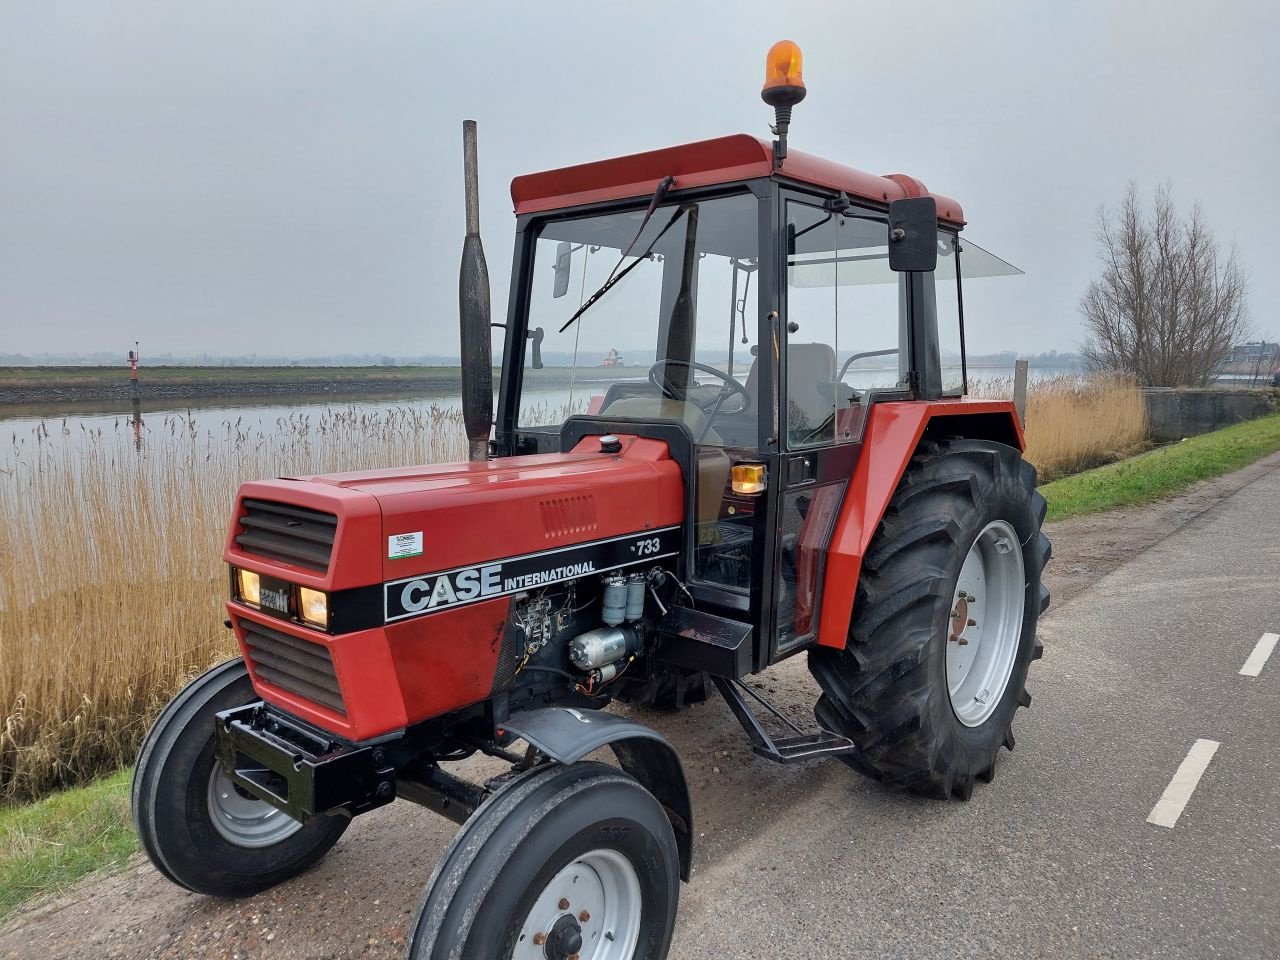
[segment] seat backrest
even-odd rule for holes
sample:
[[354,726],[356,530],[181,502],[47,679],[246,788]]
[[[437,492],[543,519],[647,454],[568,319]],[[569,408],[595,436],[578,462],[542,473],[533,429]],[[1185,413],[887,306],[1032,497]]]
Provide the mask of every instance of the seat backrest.
[[[819,384],[834,381],[836,373],[836,355],[831,345],[824,343],[793,343],[788,344],[788,367],[789,413],[787,421],[789,427],[807,431],[819,425],[831,414],[833,407],[831,396],[823,393]],[[754,359],[745,383],[753,408],[758,404],[759,368],[758,359]]]
[[820,385],[835,380],[836,360],[834,348],[827,343],[789,343],[787,347],[788,427],[809,430],[819,425],[830,416],[834,408],[831,395],[822,393]]

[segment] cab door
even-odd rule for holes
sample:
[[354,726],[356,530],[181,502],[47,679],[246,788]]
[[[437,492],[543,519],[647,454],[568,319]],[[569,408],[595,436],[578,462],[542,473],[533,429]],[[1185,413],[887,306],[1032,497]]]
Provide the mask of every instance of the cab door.
[[778,480],[773,567],[773,627],[769,663],[810,646],[817,635],[827,548],[859,453],[868,409],[874,400],[909,396],[908,363],[899,275],[889,269],[886,224],[862,217],[884,217],[880,211],[852,207],[836,213],[817,198],[784,194],[782,217],[784,254],[782,293]]

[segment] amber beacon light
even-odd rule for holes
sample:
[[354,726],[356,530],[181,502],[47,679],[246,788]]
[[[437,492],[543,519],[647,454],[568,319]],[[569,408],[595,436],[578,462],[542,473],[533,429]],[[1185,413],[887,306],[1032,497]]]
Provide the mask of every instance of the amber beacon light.
[[780,40],[771,47],[766,58],[765,80],[761,95],[765,103],[774,107],[791,106],[803,100],[807,92],[803,80],[803,55],[798,45],[791,40]]
[[761,92],[762,100],[775,109],[775,122],[771,130],[775,135],[773,164],[775,169],[780,167],[787,154],[787,136],[793,106],[803,100],[807,92],[803,78],[803,56],[799,47],[794,41],[782,40],[771,46],[766,58],[765,82]]

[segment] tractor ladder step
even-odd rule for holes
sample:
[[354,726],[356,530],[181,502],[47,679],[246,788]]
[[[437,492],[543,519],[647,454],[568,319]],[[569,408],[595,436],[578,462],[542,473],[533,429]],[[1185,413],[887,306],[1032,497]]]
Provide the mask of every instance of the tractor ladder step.
[[[712,676],[713,680],[724,699],[752,741],[754,752],[767,759],[782,763],[793,763],[815,758],[852,752],[857,749],[855,744],[846,737],[824,729],[810,732],[804,731],[756,691],[742,682],[719,676]],[[794,736],[775,737],[768,732],[754,713],[743,693],[756,701],[785,726],[795,732]]]

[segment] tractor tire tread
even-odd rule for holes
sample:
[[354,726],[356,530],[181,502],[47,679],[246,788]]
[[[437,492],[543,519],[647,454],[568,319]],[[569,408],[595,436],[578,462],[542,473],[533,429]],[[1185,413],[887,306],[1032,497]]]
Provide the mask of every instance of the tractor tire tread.
[[967,550],[965,521],[1003,503],[1020,504],[1018,522],[1029,577],[1038,585],[1024,611],[1031,627],[1009,685],[1018,684],[1007,718],[1031,700],[1024,688],[1026,665],[1044,650],[1035,635],[1035,621],[1048,603],[1048,594],[1038,582],[1052,550],[1039,530],[1047,507],[1035,488],[1036,472],[1014,448],[986,441],[954,439],[923,443],[910,462],[864,556],[849,639],[844,650],[821,648],[809,652],[809,667],[823,692],[814,713],[821,726],[853,739],[858,750],[840,757],[848,766],[890,787],[938,798],[970,799],[975,780],[991,781],[998,747],[1013,748],[1011,725],[978,744],[973,737],[954,736],[947,725],[937,723],[937,622],[950,608],[959,556]]

